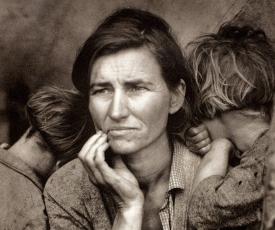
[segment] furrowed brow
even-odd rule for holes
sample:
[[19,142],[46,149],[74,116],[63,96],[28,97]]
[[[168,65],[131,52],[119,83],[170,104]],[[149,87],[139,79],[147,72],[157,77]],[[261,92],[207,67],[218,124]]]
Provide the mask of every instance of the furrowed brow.
[[95,82],[90,85],[90,89],[97,87],[106,87],[110,86],[110,83],[106,82]]
[[132,86],[139,85],[143,84],[141,85],[153,85],[153,83],[149,81],[147,81],[140,79],[132,79],[134,80],[129,80],[125,81],[125,85]]

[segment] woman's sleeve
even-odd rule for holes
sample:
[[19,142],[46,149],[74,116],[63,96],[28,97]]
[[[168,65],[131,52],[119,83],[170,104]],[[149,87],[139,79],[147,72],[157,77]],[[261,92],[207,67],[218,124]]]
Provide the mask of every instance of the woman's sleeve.
[[191,225],[199,229],[202,228],[212,228],[233,227],[242,225],[246,225],[260,221],[261,217],[262,202],[264,195],[264,187],[263,183],[265,158],[266,158],[268,149],[267,138],[264,138],[261,143],[256,143],[255,148],[254,148],[244,156],[239,165],[229,170],[229,171],[225,177],[217,176],[211,176],[202,181],[197,187],[192,196],[189,208],[189,221]]
[[[84,209],[85,205],[81,206],[81,202],[74,197],[73,194],[69,194],[64,190],[57,191],[58,186],[51,186],[53,185],[48,183],[44,191],[44,196],[46,208],[49,220],[50,225],[50,229],[57,230],[65,229],[68,230],[85,229],[89,230],[94,229],[90,226],[93,224],[88,222],[90,221],[86,218],[87,214]],[[71,190],[68,187],[67,190]]]
[[[93,229],[88,226],[87,221],[82,215],[79,215],[80,213],[74,211],[69,208],[70,207],[65,207],[52,197],[49,193],[45,192],[44,191],[45,198],[45,202],[50,224],[50,229],[58,230],[65,229],[71,230],[80,229]],[[78,218],[75,218],[77,214]]]

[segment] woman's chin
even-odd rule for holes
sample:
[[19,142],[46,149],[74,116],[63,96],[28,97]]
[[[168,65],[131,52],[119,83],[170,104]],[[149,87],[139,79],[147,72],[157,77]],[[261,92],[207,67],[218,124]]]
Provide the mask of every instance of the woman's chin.
[[132,143],[124,140],[111,140],[110,142],[109,140],[110,147],[115,154],[125,155],[133,153],[137,151],[138,151],[138,149],[136,145],[136,143]]

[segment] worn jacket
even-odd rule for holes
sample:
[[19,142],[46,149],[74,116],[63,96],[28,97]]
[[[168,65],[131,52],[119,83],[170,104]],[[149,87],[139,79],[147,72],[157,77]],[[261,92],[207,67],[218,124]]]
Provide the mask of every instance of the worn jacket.
[[191,200],[189,211],[189,221],[194,228],[198,229],[218,229],[226,227],[232,227],[245,226],[247,227],[242,229],[259,229],[261,219],[264,194],[264,186],[265,164],[266,159],[269,154],[269,141],[267,133],[255,142],[251,149],[242,154],[240,164],[230,170],[225,177],[217,176],[211,176],[202,181],[195,190]]
[[45,207],[42,194],[43,188],[41,180],[30,167],[6,150],[0,148],[0,213],[0,229],[7,230],[17,230],[24,229],[43,230],[48,228],[47,224],[48,220],[45,211]]
[[[50,223],[51,229],[93,229],[97,230],[110,229],[116,214],[116,207],[111,195],[107,192],[101,190],[90,182],[88,175],[85,170],[80,161],[76,159],[66,165],[55,173],[47,182],[44,192],[46,205]],[[166,211],[160,211],[160,215],[164,229],[174,229],[176,230],[187,229],[187,204],[190,197],[193,179],[200,160],[198,156],[192,153],[180,142],[175,142],[170,176],[168,196],[173,193],[173,199],[167,199],[168,205]],[[173,213],[169,212],[169,201],[173,200]],[[171,225],[169,225],[168,221],[171,221]]]

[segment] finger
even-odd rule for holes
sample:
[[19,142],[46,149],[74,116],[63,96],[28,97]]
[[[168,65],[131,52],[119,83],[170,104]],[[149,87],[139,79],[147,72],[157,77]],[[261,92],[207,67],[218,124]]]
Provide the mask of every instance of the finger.
[[[120,182],[122,179],[116,172],[116,171],[107,164],[105,160],[103,160],[103,156],[101,154],[103,153],[99,154],[98,153],[97,159],[97,163],[96,165],[98,169],[102,174],[106,182],[107,183],[115,190],[116,190],[117,186]],[[101,147],[103,148],[102,149],[106,151],[106,149],[109,147],[106,145]],[[113,157],[116,158],[116,156]]]
[[197,143],[193,146],[193,148],[199,150],[211,144],[211,142],[210,138],[207,138]]
[[94,171],[96,174],[96,179],[99,178],[101,185],[105,187],[109,187],[109,185],[105,178],[104,170],[103,172],[101,166],[103,164],[104,164],[108,165],[105,160],[105,151],[109,148],[109,144],[106,142],[97,148],[96,153],[94,159],[94,163],[95,167]]
[[196,151],[196,153],[201,154],[199,155],[203,156],[209,152],[211,148],[211,145],[210,144]]
[[90,142],[85,149],[86,152],[81,153],[78,157],[82,159],[82,161],[87,162],[87,159],[89,159],[90,163],[94,158],[95,154],[98,147],[107,141],[107,135],[103,133],[94,138],[93,142]]
[[195,144],[204,140],[208,138],[209,138],[209,134],[207,130],[205,130],[196,135],[191,137],[186,137],[186,140],[192,144],[192,143]]
[[103,178],[101,174],[98,170],[92,170],[92,168],[86,164],[85,163],[83,164],[86,171],[88,172],[89,178],[93,183],[94,184],[102,186],[104,186],[106,183]]
[[98,151],[98,148],[105,143],[106,143],[107,139],[107,135],[105,134],[98,134],[100,135],[96,138],[98,139],[94,139],[93,145],[89,146],[90,148],[91,149],[86,149],[87,153],[82,155],[79,157],[83,164],[86,170],[91,178],[91,180],[97,184],[104,185],[105,183],[105,182],[101,173],[96,167],[95,162],[95,157]]
[[88,164],[87,163],[82,161],[82,163],[89,176],[90,180],[95,184],[103,186],[105,186],[106,183],[101,173],[94,165]]
[[106,162],[107,161],[102,161],[99,163],[98,161],[97,166],[98,171],[100,171],[103,179],[105,181],[105,185],[108,186],[109,186],[115,191],[119,193],[117,190],[120,190],[119,185],[121,181],[122,178],[119,177],[115,171],[115,170],[110,167]]
[[103,134],[102,131],[98,131],[96,134],[89,138],[87,142],[84,145],[78,155],[78,157],[83,159],[87,153],[88,151],[91,147],[98,139]]
[[113,191],[120,198],[118,198],[123,200],[126,199],[131,199],[136,198],[139,194],[135,188],[137,187],[135,187],[138,183],[133,180],[133,176],[122,160],[120,156],[116,155],[114,155],[114,167],[116,167],[117,168],[112,168],[104,161],[100,164],[97,166],[99,167],[106,182]]
[[107,135],[102,135],[91,148],[91,150],[89,150],[84,159],[84,164],[85,164],[87,168],[89,168],[91,175],[92,173],[94,177],[98,184],[104,185],[106,184],[101,172],[98,168],[97,165],[104,161],[105,161],[105,151],[108,147],[109,146],[107,142],[106,143],[107,137]]
[[200,125],[196,127],[192,127],[187,130],[186,135],[190,137],[196,136],[197,135],[201,132],[208,129],[206,127],[204,124],[200,124]]
[[88,157],[92,157],[93,155],[93,161],[94,159],[94,158],[97,152],[99,147],[106,143],[107,143],[107,136],[106,134],[102,134],[96,141],[93,145],[91,145],[89,150],[87,151],[87,155],[91,155]]
[[122,169],[126,168],[128,171],[128,168],[127,167],[123,161],[121,156],[119,155],[115,155],[113,158],[113,168],[118,169]]
[[96,167],[97,166],[101,164],[103,162],[105,162],[105,151],[109,148],[109,144],[106,142],[104,143],[100,146],[97,148],[96,153],[94,159]]

